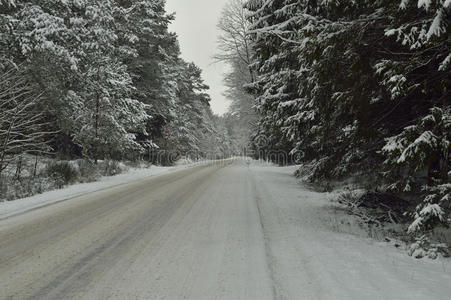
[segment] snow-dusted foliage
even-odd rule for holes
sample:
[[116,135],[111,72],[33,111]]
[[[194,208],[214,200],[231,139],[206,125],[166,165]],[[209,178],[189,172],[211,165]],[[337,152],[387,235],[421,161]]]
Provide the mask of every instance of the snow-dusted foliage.
[[[384,31],[386,36],[395,36],[407,53],[391,57],[378,63],[377,69],[382,76],[382,84],[390,86],[390,79],[400,75],[405,80],[400,84],[391,84],[392,98],[395,91],[402,95],[396,100],[401,101],[408,99],[411,103],[402,106],[416,105],[416,109],[410,117],[413,121],[399,133],[386,139],[387,142],[382,151],[386,157],[385,163],[389,166],[388,176],[391,182],[390,189],[420,194],[423,201],[419,203],[413,215],[414,220],[407,230],[413,234],[427,232],[439,225],[450,225],[451,208],[450,204],[451,136],[451,108],[449,82],[450,70],[450,25],[448,21],[451,13],[450,1],[432,0],[407,1],[402,0],[399,13],[400,18]],[[429,107],[429,111],[424,111],[424,107]]]
[[[245,5],[248,10],[254,55],[253,69],[257,75],[251,90],[257,95],[256,105],[259,115],[255,144],[263,156],[275,150],[285,151],[295,163],[309,163],[311,173],[310,180],[319,180],[359,174],[368,176],[376,181],[372,188],[389,186],[392,191],[412,194],[419,204],[410,232],[427,230],[438,224],[446,224],[450,213],[445,192],[438,194],[433,190],[439,186],[445,189],[450,180],[450,132],[449,121],[451,92],[450,72],[451,60],[450,27],[451,1],[438,0],[360,1],[340,1],[248,0]],[[266,143],[258,143],[264,136]]]
[[20,66],[24,80],[31,82],[36,87],[34,94],[43,94],[39,107],[51,130],[59,133],[50,141],[55,150],[70,156],[84,156],[95,160],[107,158],[136,158],[157,148],[169,147],[175,144],[183,144],[183,152],[195,150],[201,151],[204,128],[211,128],[215,126],[210,117],[209,99],[205,92],[207,88],[202,82],[200,70],[181,59],[176,35],[168,31],[168,26],[174,17],[165,13],[165,0],[121,1],[110,0],[100,1],[88,1],[80,0],[58,1],[47,0],[41,1],[9,0],[0,2],[0,65]]
[[215,58],[219,61],[227,63],[230,71],[225,76],[224,82],[227,88],[225,95],[230,101],[230,105],[228,113],[223,116],[223,122],[231,139],[232,153],[239,154],[249,147],[250,139],[255,130],[257,118],[254,106],[254,95],[248,92],[247,87],[255,81],[255,72],[249,67],[253,61],[253,53],[251,36],[249,32],[251,23],[247,18],[248,11],[244,8],[245,0],[231,0],[225,5],[218,23],[221,34],[218,39],[218,47],[219,51]]
[[[419,89],[430,89],[430,77],[439,84],[441,79],[449,75],[451,64],[451,54],[449,37],[450,29],[449,21],[451,8],[449,1],[437,0],[424,1],[426,0],[402,0],[399,8],[391,11],[394,17],[390,23],[384,30],[386,36],[394,39],[403,47],[387,51],[387,59],[382,59],[376,64],[377,72],[381,76],[383,84],[389,88],[393,97],[409,95]],[[433,76],[429,76],[433,73],[437,73]]]
[[400,134],[386,139],[387,143],[382,149],[387,157],[386,163],[390,164],[407,165],[414,171],[419,171],[428,167],[429,172],[437,172],[443,177],[447,177],[447,165],[451,149],[451,112],[450,107],[443,109],[437,107],[433,107],[428,115],[421,118],[417,124],[406,127]]
[[261,115],[259,136],[264,134],[269,140],[268,146],[289,152],[294,160],[309,160],[319,158],[317,178],[341,175],[354,169],[356,163],[362,159],[362,151],[354,152],[355,147],[363,143],[359,134],[367,137],[373,134],[368,122],[371,114],[369,108],[371,101],[376,102],[380,94],[371,87],[375,84],[371,61],[367,60],[369,55],[377,49],[371,46],[376,42],[374,36],[367,33],[380,30],[378,24],[383,15],[383,11],[377,10],[373,12],[367,8],[352,3],[342,4],[335,1],[325,1],[315,5],[306,1],[248,1],[247,6],[251,12],[252,28],[257,62],[253,66],[258,74],[254,88],[259,97],[257,101],[257,107]]
[[51,133],[46,131],[45,126],[47,125],[43,114],[39,112],[40,97],[33,95],[32,91],[33,87],[24,80],[23,75],[20,71],[13,67],[7,68],[0,68],[0,107],[0,176],[7,166],[12,162],[26,154],[34,154],[36,155],[48,152],[50,150],[46,142],[46,137]]
[[416,240],[410,247],[408,251],[409,255],[415,258],[420,258],[427,257],[435,260],[438,256],[440,254],[446,257],[449,257],[450,253],[447,245],[443,243],[435,243],[430,241],[426,235],[421,235],[420,237],[416,238]]
[[[414,221],[409,227],[409,233],[415,233],[431,229],[439,224],[449,225],[451,214],[451,186],[449,179],[451,168],[450,164],[451,144],[451,112],[450,107],[443,109],[433,107],[429,114],[421,118],[417,124],[407,127],[398,135],[387,139],[387,144],[382,148],[387,157],[386,164],[394,166],[391,175],[394,180],[390,187],[394,189],[400,189],[405,192],[417,191],[421,189],[421,193],[424,197],[422,202],[418,205],[414,214]],[[427,174],[425,179],[415,175],[422,172]],[[400,173],[404,173],[403,177]]]

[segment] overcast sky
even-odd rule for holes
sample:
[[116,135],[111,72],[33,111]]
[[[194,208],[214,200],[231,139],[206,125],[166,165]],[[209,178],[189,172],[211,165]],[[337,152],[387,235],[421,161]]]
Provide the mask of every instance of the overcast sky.
[[223,7],[227,2],[227,0],[167,0],[167,13],[176,12],[176,21],[170,26],[170,30],[178,34],[183,58],[188,61],[193,62],[203,70],[203,77],[205,81],[210,87],[209,93],[212,97],[211,106],[214,113],[219,114],[226,113],[229,102],[222,94],[225,89],[222,81],[224,72],[228,69],[224,64],[213,63],[212,56],[216,54],[217,50],[217,39],[219,32],[216,26]]

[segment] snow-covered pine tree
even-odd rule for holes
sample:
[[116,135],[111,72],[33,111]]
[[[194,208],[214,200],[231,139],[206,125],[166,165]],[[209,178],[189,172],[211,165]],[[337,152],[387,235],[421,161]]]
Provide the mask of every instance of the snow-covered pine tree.
[[[89,3],[82,1],[61,2],[56,5],[53,1],[42,1],[38,4],[26,1],[16,1],[16,5],[9,13],[9,27],[13,37],[8,45],[11,49],[9,56],[14,61],[25,64],[33,81],[37,82],[44,94],[43,109],[48,116],[55,120],[55,125],[64,134],[82,147],[86,155],[91,149],[101,147],[96,145],[101,140],[106,144],[118,146],[114,149],[109,147],[109,152],[114,152],[140,148],[134,141],[136,134],[144,133],[144,126],[148,119],[144,104],[132,99],[133,84],[124,64],[115,58],[121,52],[114,15],[116,7],[114,1],[97,1]],[[97,151],[94,156],[103,155],[104,151]],[[115,135],[103,132],[107,129]]]
[[282,26],[289,26],[292,13],[284,11],[290,7],[294,9],[295,1],[291,3],[284,1],[248,1],[246,7],[250,12],[250,20],[251,24],[250,31],[253,41],[253,48],[256,61],[252,66],[257,76],[251,87],[252,91],[257,94],[256,106],[259,116],[258,128],[254,136],[254,143],[258,154],[265,156],[272,150],[281,150],[289,153],[292,149],[292,142],[284,136],[283,120],[287,118],[283,110],[278,110],[282,104],[299,99],[296,87],[295,73],[299,66],[296,58],[298,54],[297,49],[273,32],[290,31]]
[[[380,43],[377,39],[377,33],[383,36],[384,12],[375,5],[359,3],[343,3],[336,1],[316,3],[308,1],[249,1],[247,7],[254,12],[251,17],[255,42],[257,63],[255,67],[258,74],[256,89],[259,96],[257,105],[262,115],[260,122],[261,134],[270,138],[277,136],[281,145],[286,144],[292,155],[305,161],[317,159],[315,177],[340,176],[360,168],[362,162],[368,162],[368,157],[363,148],[374,148],[376,130],[370,121],[380,108],[369,108],[373,106],[372,100],[378,97],[377,83],[372,72],[372,64]],[[269,143],[271,147],[279,148],[277,144]]]
[[[405,192],[409,192],[422,190],[424,199],[418,206],[414,216],[415,220],[409,228],[409,232],[414,233],[432,229],[438,224],[449,225],[451,210],[451,186],[450,182],[451,162],[451,107],[443,109],[434,106],[429,114],[420,119],[417,124],[405,128],[403,132],[396,136],[389,138],[387,144],[383,149],[388,157],[386,163],[393,166],[398,166],[394,175],[394,182],[391,186],[392,189],[400,189]],[[425,177],[420,177],[420,173],[424,173]]]
[[388,138],[383,150],[387,158],[386,163],[392,183],[390,187],[395,190],[420,194],[423,200],[418,206],[414,214],[414,220],[408,229],[411,234],[422,234],[439,225],[449,226],[451,213],[451,176],[450,172],[451,158],[451,114],[451,87],[450,75],[451,60],[450,25],[448,21],[451,15],[451,1],[428,0],[410,1],[402,0],[400,4],[400,8],[393,12],[397,17],[386,31],[386,35],[395,38],[402,46],[402,52],[382,61],[377,65],[378,71],[382,76],[382,84],[388,87],[394,100],[400,102],[404,100],[413,112],[409,117],[410,125],[397,129],[398,134]]
[[118,33],[118,40],[123,59],[132,77],[133,84],[136,88],[134,97],[149,106],[149,113],[154,118],[148,124],[147,130],[155,139],[160,136],[162,127],[169,122],[173,116],[176,97],[176,75],[178,71],[179,58],[180,52],[176,36],[168,31],[168,26],[174,17],[165,13],[165,0],[151,1],[130,1],[122,0],[118,1],[119,7],[116,13]]
[[206,92],[209,87],[205,85],[201,76],[201,71],[197,66],[192,63],[187,63],[180,60],[177,79],[176,102],[174,108],[174,118],[165,128],[166,139],[170,144],[165,147],[175,149],[182,155],[187,156],[200,157],[206,154],[206,149],[201,148],[202,143],[212,132],[211,124],[207,123],[210,110],[209,103],[210,99]]
[[140,145],[136,143],[136,133],[146,132],[144,127],[148,118],[145,109],[145,105],[131,98],[133,89],[132,81],[125,65],[113,57],[119,53],[120,49],[117,45],[117,38],[114,15],[114,0],[89,3],[77,3],[72,9],[78,16],[72,18],[70,30],[74,37],[78,40],[75,50],[77,54],[79,78],[71,84],[77,84],[76,90],[70,89],[67,94],[67,102],[72,103],[79,114],[65,116],[70,122],[70,129],[74,131],[74,140],[81,145],[86,155],[95,159],[109,157],[117,158],[122,153],[142,151]]
[[[451,86],[449,68],[450,31],[449,27],[450,1],[377,1],[371,2],[313,1],[275,1],[249,0],[246,7],[253,12],[250,16],[254,41],[257,79],[255,89],[258,95],[257,104],[260,114],[259,133],[270,138],[265,147],[284,149],[280,146],[287,143],[293,154],[300,154],[304,161],[315,161],[312,179],[327,178],[356,173],[379,173],[385,155],[387,172],[391,186],[399,188],[397,192],[419,192],[422,188],[424,201],[418,206],[410,232],[422,231],[437,223],[446,224],[449,218],[449,144],[448,129]],[[426,174],[426,179],[422,181],[421,174]]]
[[28,1],[24,0],[0,1],[0,57],[11,65],[20,65],[23,70],[24,79],[34,84],[36,94],[43,93],[39,106],[46,119],[51,121],[52,130],[59,132],[52,141],[55,151],[65,152],[69,157],[83,155],[97,159],[108,157],[121,158],[127,155],[131,158],[138,158],[137,152],[144,151],[150,156],[150,150],[155,147],[174,146],[182,142],[185,152],[193,150],[203,152],[208,148],[205,143],[216,130],[204,85],[200,77],[200,70],[180,59],[180,52],[176,35],[168,31],[168,25],[174,17],[165,13],[165,0],[149,1],[108,0],[104,1]]
[[76,49],[77,38],[72,33],[70,27],[71,22],[77,19],[71,19],[72,11],[69,2],[39,1],[40,2],[16,0],[13,6],[1,7],[0,11],[1,29],[1,39],[3,55],[12,64],[21,65],[26,81],[34,84],[34,90],[36,94],[42,94],[42,101],[40,101],[40,107],[47,119],[51,121],[54,131],[62,129],[51,142],[56,150],[61,150],[59,137],[65,132],[70,136],[70,130],[66,130],[64,108],[66,103],[64,99],[73,82],[79,77],[78,63]]
[[[359,1],[350,2],[333,1],[248,0],[246,6],[250,10],[256,62],[254,66],[257,76],[255,87],[259,112],[259,134],[269,138],[264,147],[283,149],[281,145],[288,144],[292,154],[298,154],[304,162],[314,162],[310,179],[336,178],[348,174],[376,174],[378,181],[385,174],[391,191],[400,194],[408,192],[418,205],[408,232],[415,234],[427,232],[438,225],[450,225],[450,159],[449,120],[451,92],[450,69],[450,33],[451,1],[441,0]],[[372,182],[372,188],[379,188],[378,182]]]

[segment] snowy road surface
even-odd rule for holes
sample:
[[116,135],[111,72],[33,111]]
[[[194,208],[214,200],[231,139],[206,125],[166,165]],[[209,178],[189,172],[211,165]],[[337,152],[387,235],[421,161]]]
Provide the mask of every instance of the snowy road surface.
[[289,175],[293,168],[280,168],[253,164],[249,167],[241,160],[225,164],[199,166],[100,191],[35,210],[0,221],[0,299],[260,299],[451,299],[451,266],[447,261],[414,260],[400,250],[359,237],[335,232],[328,224],[328,203],[324,195],[305,190]]

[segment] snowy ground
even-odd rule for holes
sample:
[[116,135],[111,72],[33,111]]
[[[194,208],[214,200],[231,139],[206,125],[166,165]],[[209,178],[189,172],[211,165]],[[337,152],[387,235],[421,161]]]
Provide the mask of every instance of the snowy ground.
[[255,177],[266,241],[278,299],[449,299],[451,292],[451,264],[449,260],[432,261],[427,259],[419,260],[407,256],[406,252],[388,244],[350,234],[343,233],[333,224],[337,217],[337,212],[331,213],[331,204],[326,195],[299,188],[290,176],[294,169],[286,168],[268,168],[256,166],[252,168]]
[[451,292],[451,265],[449,260],[417,260],[407,256],[405,252],[383,243],[354,235],[338,232],[330,223],[338,214],[332,212],[327,195],[310,191],[298,184],[292,175],[294,167],[281,168],[255,162],[249,166],[241,159],[225,165],[216,164],[177,171],[80,197],[0,221],[0,298],[18,298],[27,297],[47,299],[247,299],[448,299]]

